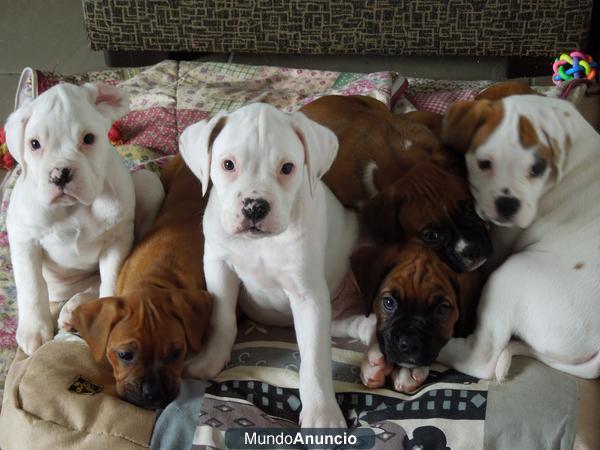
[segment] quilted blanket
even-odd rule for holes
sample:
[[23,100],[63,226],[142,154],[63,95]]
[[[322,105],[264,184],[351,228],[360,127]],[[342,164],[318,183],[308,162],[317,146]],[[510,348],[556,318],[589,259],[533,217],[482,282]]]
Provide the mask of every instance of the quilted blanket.
[[[121,86],[130,96],[131,113],[114,124],[121,133],[117,148],[131,171],[143,167],[159,170],[162,163],[177,152],[178,137],[187,126],[223,110],[230,111],[248,103],[262,100],[290,113],[322,95],[367,95],[382,101],[397,112],[419,109],[442,112],[455,100],[471,98],[490,82],[444,82],[429,80],[406,79],[391,71],[365,74],[230,64],[165,61],[150,68],[114,70],[71,76],[32,71],[18,96],[25,97],[40,93],[59,82],[101,81]],[[376,448],[434,448],[481,448],[498,443],[507,424],[524,420],[523,414],[542,417],[541,425],[520,436],[528,444],[521,448],[535,448],[540,441],[559,444],[572,441],[573,420],[565,417],[576,397],[574,382],[559,374],[544,375],[553,388],[530,389],[531,379],[547,372],[537,364],[523,369],[526,389],[507,392],[505,388],[477,380],[440,366],[434,366],[424,387],[412,395],[400,394],[388,389],[367,390],[359,381],[359,365],[364,349],[358,342],[335,339],[333,352],[335,385],[339,403],[347,419],[355,426],[372,428],[377,435]],[[293,330],[263,327],[250,321],[240,322],[238,339],[229,367],[205,388],[191,435],[194,448],[224,447],[224,430],[233,427],[296,427],[300,406],[297,375],[299,356]],[[15,334],[17,319],[16,298],[5,225],[6,211],[12,188],[19,173],[18,167],[5,179],[0,207],[0,396],[7,371],[16,349]],[[512,401],[521,402],[521,409],[512,415],[498,412]],[[156,437],[155,448],[169,448],[168,433]],[[168,419],[168,407],[162,417]],[[422,439],[434,439],[429,444]]]

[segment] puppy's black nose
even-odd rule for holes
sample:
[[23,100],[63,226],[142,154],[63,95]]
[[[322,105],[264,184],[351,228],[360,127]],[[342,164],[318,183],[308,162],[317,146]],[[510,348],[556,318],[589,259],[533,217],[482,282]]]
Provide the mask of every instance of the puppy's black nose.
[[73,179],[73,174],[71,169],[65,167],[63,168],[58,168],[58,167],[51,170],[50,175],[50,182],[58,187],[63,188]]
[[514,197],[508,196],[503,196],[496,198],[495,203],[497,211],[500,216],[505,219],[509,219],[513,217],[520,207],[520,200]]
[[255,223],[265,218],[268,214],[270,210],[270,206],[268,202],[261,198],[253,199],[255,198],[246,198],[243,200],[242,213],[247,219],[251,220]]
[[150,380],[146,380],[141,383],[141,396],[144,401],[150,404],[157,403],[162,400],[163,395],[163,391],[161,385],[159,381]]
[[417,336],[413,335],[406,335],[400,337],[398,345],[399,345],[399,350],[403,353],[409,355],[415,355],[421,353],[422,347],[421,340]]

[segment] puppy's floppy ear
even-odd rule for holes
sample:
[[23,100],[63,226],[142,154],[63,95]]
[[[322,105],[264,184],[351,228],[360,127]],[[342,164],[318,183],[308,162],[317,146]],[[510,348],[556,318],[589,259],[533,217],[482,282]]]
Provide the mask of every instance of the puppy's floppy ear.
[[15,111],[9,116],[5,125],[6,143],[11,156],[22,166],[23,175],[26,176],[26,166],[24,158],[24,154],[26,145],[25,140],[25,129],[32,113],[31,103],[28,102]]
[[186,128],[181,135],[179,139],[179,147],[180,153],[187,165],[201,182],[202,188],[202,195],[206,194],[210,180],[210,169],[212,157],[212,146],[215,140],[226,124],[227,116],[226,112],[220,112],[208,121],[204,120],[196,123]]
[[208,327],[211,315],[212,307],[212,297],[206,290],[178,289],[170,294],[175,316],[181,321],[185,331],[188,349],[195,353],[200,351],[204,334]]
[[367,315],[371,313],[374,299],[381,284],[384,279],[393,268],[393,261],[391,248],[382,246],[373,246],[369,247],[362,247],[356,250],[351,257],[351,267],[354,276],[360,289],[363,299],[368,304]]
[[336,135],[329,129],[308,118],[303,112],[296,112],[292,114],[293,126],[304,148],[305,163],[307,170],[309,182],[309,187],[312,194],[317,182],[330,168],[337,154],[339,143]]
[[371,198],[360,211],[361,220],[375,238],[388,242],[396,241],[401,238],[403,234],[399,218],[403,204],[403,198],[394,187],[389,187],[377,193],[372,199]]
[[74,325],[76,329],[89,346],[93,357],[97,362],[101,361],[106,351],[109,335],[114,327],[126,314],[125,305],[122,299],[118,297],[102,298],[83,304],[76,308],[73,314]]
[[455,150],[466,153],[470,146],[473,137],[478,130],[492,113],[493,102],[489,100],[479,100],[475,101],[458,101],[452,104],[444,117],[442,124],[442,142]]
[[129,110],[129,102],[126,92],[120,88],[101,83],[85,83],[82,87],[87,90],[91,102],[104,117],[106,117],[111,124],[118,119],[124,116]]

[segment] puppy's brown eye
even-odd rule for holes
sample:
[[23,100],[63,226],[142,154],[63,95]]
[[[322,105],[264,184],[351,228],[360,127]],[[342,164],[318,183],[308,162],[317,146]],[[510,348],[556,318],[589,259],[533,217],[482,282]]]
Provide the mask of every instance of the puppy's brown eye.
[[546,169],[546,162],[545,160],[540,158],[531,167],[529,175],[532,177],[537,177],[542,176]]
[[439,304],[436,307],[434,311],[435,318],[438,320],[443,321],[447,320],[450,315],[452,308],[449,302],[445,301],[444,301]]
[[286,163],[282,165],[281,172],[283,174],[288,175],[292,172],[294,168],[294,164],[292,163]]
[[180,348],[176,348],[172,350],[171,351],[169,354],[169,358],[173,360],[178,360],[182,353],[182,349]]
[[492,161],[488,159],[484,159],[482,160],[478,160],[477,163],[480,170],[485,171],[492,169]]
[[134,356],[132,351],[118,351],[117,354],[118,358],[123,361],[126,362],[130,362],[133,360],[133,356]]
[[392,312],[396,309],[397,303],[396,299],[392,296],[388,294],[381,299],[383,308],[386,312]]
[[229,160],[224,160],[222,164],[225,171],[232,171],[235,169],[235,165],[233,161]]
[[90,145],[94,143],[95,139],[95,136],[91,133],[89,133],[85,135],[83,139],[83,143],[86,145]]
[[32,139],[30,142],[31,147],[33,150],[37,150],[41,148],[41,145],[37,139]]
[[430,245],[435,245],[439,243],[442,239],[442,233],[435,229],[431,228],[427,228],[422,230],[420,234],[422,240],[425,244]]

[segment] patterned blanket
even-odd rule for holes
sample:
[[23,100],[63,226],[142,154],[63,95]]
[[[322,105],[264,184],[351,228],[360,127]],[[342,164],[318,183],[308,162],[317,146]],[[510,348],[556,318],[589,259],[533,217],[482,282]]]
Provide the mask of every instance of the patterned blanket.
[[[40,93],[59,82],[101,81],[120,85],[130,96],[131,112],[115,124],[121,134],[117,149],[131,170],[143,167],[159,170],[161,164],[178,151],[177,144],[180,133],[189,125],[223,110],[231,111],[250,102],[264,101],[290,112],[322,95],[368,95],[385,103],[398,113],[419,108],[442,113],[453,100],[471,98],[490,82],[443,82],[431,80],[406,79],[391,71],[366,74],[228,64],[165,61],[150,68],[113,70],[73,76],[31,71],[18,96],[25,97]],[[359,365],[364,349],[359,343],[346,340],[335,340],[333,353],[335,386],[339,403],[348,421],[355,426],[370,427],[377,433],[376,448],[482,448],[497,441],[499,434],[490,434],[489,430],[502,429],[504,414],[496,414],[494,422],[490,422],[490,395],[503,389],[439,366],[434,366],[425,386],[413,395],[400,394],[388,389],[367,390],[359,381]],[[298,379],[299,355],[293,330],[264,327],[249,321],[240,323],[239,334],[230,365],[217,379],[210,383],[197,402],[200,410],[193,435],[194,448],[224,447],[224,430],[231,427],[284,427],[296,426],[301,405],[298,395]],[[16,349],[15,334],[17,321],[16,298],[5,225],[6,211],[12,189],[19,172],[18,167],[5,179],[0,207],[0,397],[3,391],[5,377]],[[572,436],[572,421],[565,419],[565,408],[572,406],[554,398],[544,389],[526,389],[528,394],[495,393],[494,410],[507,398],[529,398],[536,407],[527,410],[544,418],[544,425],[530,433],[533,449],[540,437],[562,440]],[[556,375],[555,392],[568,392],[576,398],[576,389],[561,376]],[[524,371],[535,375],[543,369],[535,366]],[[545,403],[533,401],[533,396],[545,396]],[[556,410],[554,415],[546,413],[551,408]],[[162,416],[168,419],[168,408]]]

